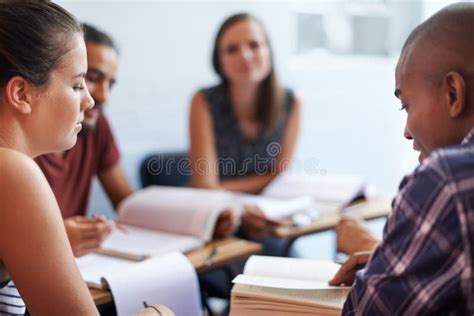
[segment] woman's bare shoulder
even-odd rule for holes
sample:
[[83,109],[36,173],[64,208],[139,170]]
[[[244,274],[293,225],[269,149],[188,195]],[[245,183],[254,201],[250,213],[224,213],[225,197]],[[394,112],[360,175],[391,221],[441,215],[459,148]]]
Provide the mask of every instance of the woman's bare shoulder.
[[196,109],[200,111],[207,108],[207,103],[205,95],[203,91],[197,91],[193,96],[191,100],[191,105],[192,109]]
[[32,172],[36,173],[39,169],[33,159],[22,153],[18,151],[4,147],[0,147],[0,172],[4,173],[5,176],[13,173],[19,176],[25,172]]
[[10,194],[13,192],[23,191],[25,193],[31,190],[37,190],[37,188],[48,184],[43,174],[38,166],[33,159],[22,153],[8,148],[0,148],[0,196],[3,194]]

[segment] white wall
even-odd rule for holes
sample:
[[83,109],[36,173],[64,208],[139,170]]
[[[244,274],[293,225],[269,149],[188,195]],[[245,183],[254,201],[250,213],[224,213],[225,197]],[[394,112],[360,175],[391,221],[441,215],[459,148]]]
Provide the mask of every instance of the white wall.
[[287,10],[288,4],[272,2],[246,4],[241,2],[145,2],[141,1],[109,2],[60,1],[82,21],[89,22],[100,27],[110,33],[118,41],[121,52],[121,68],[118,82],[110,102],[111,106],[107,111],[116,127],[116,132],[124,151],[141,151],[147,147],[165,149],[185,148],[187,144],[187,113],[189,100],[196,89],[213,83],[216,79],[211,68],[210,57],[213,39],[218,27],[225,17],[238,11],[251,11],[261,18],[269,28],[280,61],[287,59],[293,47],[292,39],[291,16]]

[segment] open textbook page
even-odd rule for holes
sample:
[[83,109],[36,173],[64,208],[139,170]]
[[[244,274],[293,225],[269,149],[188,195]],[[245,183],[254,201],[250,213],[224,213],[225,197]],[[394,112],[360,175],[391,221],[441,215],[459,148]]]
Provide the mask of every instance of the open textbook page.
[[204,244],[204,241],[198,238],[184,235],[171,234],[153,230],[139,228],[132,226],[124,225],[125,231],[115,231],[102,243],[100,253],[110,255],[114,255],[114,250],[116,255],[136,260],[145,259],[145,258],[159,255],[174,251],[187,252],[200,247]]
[[160,186],[152,186],[143,190],[136,192],[122,202],[118,208],[118,213],[117,222],[128,225],[175,234],[193,236],[206,241],[211,239],[215,224],[220,213],[226,210],[238,212],[239,208],[238,202],[234,194],[228,192],[222,191],[188,188]]
[[297,174],[293,174],[289,172],[285,172],[276,177],[262,192],[263,196],[281,199],[285,199],[301,197],[311,197],[313,200],[313,207],[322,213],[339,211],[355,198],[365,194],[365,182],[363,178],[356,176],[348,175],[314,176]]
[[275,315],[279,313],[283,315],[303,314],[312,315],[318,314],[324,315],[339,314],[350,288],[329,286],[328,282],[339,269],[339,265],[329,261],[323,260],[304,259],[258,256],[252,256],[248,261],[245,267],[244,272],[233,280],[235,285],[232,291],[231,315]]
[[[281,257],[259,256],[254,255],[249,258],[246,264],[242,275],[248,278],[253,277],[273,279],[274,278],[284,280],[288,284],[293,281],[308,282],[313,282],[317,284],[324,283],[326,286],[328,281],[332,278],[339,269],[341,265],[328,260],[289,258]],[[279,285],[274,284],[271,286],[280,287],[288,287],[282,283]]]
[[236,213],[240,213],[240,207],[235,195],[227,192],[198,189],[160,186],[152,186],[133,194],[122,202],[118,208],[117,222],[126,230],[116,230],[104,241],[99,252],[109,255],[116,255],[121,257],[130,258],[130,255],[136,255],[135,260],[174,251],[184,252],[195,249],[211,239],[218,218],[221,212],[228,210]]

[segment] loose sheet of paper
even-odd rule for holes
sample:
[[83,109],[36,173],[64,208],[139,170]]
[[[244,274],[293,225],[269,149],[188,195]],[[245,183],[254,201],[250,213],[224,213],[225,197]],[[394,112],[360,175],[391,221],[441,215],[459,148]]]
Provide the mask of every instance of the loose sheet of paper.
[[92,253],[75,259],[83,278],[90,287],[99,288],[103,288],[101,283],[101,279],[105,274],[115,272],[121,272],[126,271],[131,268],[138,263],[133,261]]
[[110,287],[116,307],[118,316],[132,315],[143,308],[143,302],[145,301],[149,304],[164,304],[174,311],[177,316],[193,316],[202,315],[202,311],[199,287],[197,275],[194,268],[185,256],[176,252],[153,258],[136,264],[124,271],[119,271],[106,273],[103,277]]

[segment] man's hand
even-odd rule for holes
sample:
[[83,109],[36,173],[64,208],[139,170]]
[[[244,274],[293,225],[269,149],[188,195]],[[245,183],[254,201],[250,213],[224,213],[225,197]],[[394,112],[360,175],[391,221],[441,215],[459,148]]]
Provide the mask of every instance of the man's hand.
[[236,230],[239,224],[233,212],[228,210],[226,210],[220,214],[216,223],[214,233],[213,235],[213,239],[218,239],[228,237]]
[[364,252],[358,252],[353,254],[341,267],[332,280],[329,281],[329,285],[337,286],[343,284],[347,286],[351,286],[355,279],[355,275],[358,269],[363,265],[367,263],[373,251],[366,251]]
[[358,218],[350,216],[346,216],[341,219],[336,227],[337,241],[337,248],[338,250],[347,254],[352,254],[356,252],[367,251],[373,251],[377,247],[380,242],[377,238],[375,238],[372,234],[367,228],[362,220]]
[[64,223],[69,241],[71,245],[74,255],[77,257],[84,255],[98,248],[106,237],[111,233],[114,227],[114,223],[101,216],[92,218],[81,216],[75,216],[64,219]]
[[271,235],[274,229],[280,225],[280,223],[276,221],[268,219],[265,215],[261,209],[255,206],[246,206],[246,207],[242,216],[242,225],[245,231],[249,234],[251,238],[256,240],[260,240]]

